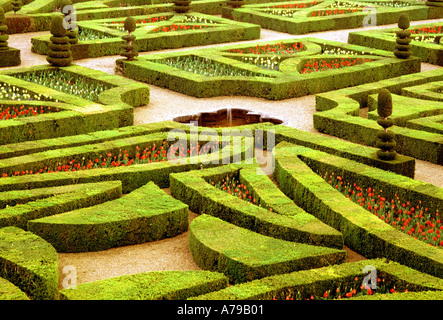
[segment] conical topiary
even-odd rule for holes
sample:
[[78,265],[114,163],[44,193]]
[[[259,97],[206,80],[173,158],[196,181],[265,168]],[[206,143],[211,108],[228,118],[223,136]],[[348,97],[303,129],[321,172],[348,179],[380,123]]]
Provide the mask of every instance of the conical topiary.
[[50,38],[49,51],[48,55],[47,60],[52,66],[62,67],[70,65],[73,60],[72,55],[70,48],[69,39],[66,35],[67,31],[64,26],[64,19],[62,15],[57,15],[52,18],[51,24],[50,31],[52,35]]
[[227,0],[226,4],[234,8],[239,8],[245,4],[246,3],[245,0]]
[[407,30],[409,28],[410,24],[409,18],[407,14],[401,14],[398,22],[398,26],[401,30],[396,31],[397,36],[395,49],[394,54],[397,58],[404,59],[408,58],[412,55],[411,47],[410,43],[412,39],[411,37],[411,32]]
[[191,0],[175,0],[174,3],[174,11],[178,13],[184,13],[188,12],[191,8],[190,3],[191,5]]
[[394,149],[396,145],[395,139],[395,133],[388,131],[389,127],[393,126],[394,121],[388,117],[392,115],[392,97],[390,92],[386,89],[382,89],[378,96],[378,105],[377,112],[380,117],[377,121],[378,124],[384,128],[377,133],[376,147],[381,149],[377,151],[377,156],[382,160],[391,160],[395,159],[396,155],[396,151]]
[[8,50],[8,43],[9,35],[5,33],[8,29],[7,25],[5,24],[6,20],[3,7],[1,5],[0,8],[0,51],[4,51]]
[[72,46],[73,45],[78,43],[78,29],[75,22],[71,21],[66,21],[68,20],[68,16],[72,14],[73,12],[67,8],[64,7],[71,6],[72,6],[73,10],[75,10],[71,0],[63,0],[61,3],[61,11],[64,15],[65,23],[67,27],[67,32],[66,36],[69,38],[69,42]]
[[13,0],[12,4],[12,8],[14,12],[15,15],[16,13],[16,12],[20,10],[23,5],[23,4],[22,0]]
[[121,45],[122,50],[120,54],[125,57],[129,60],[134,60],[134,57],[138,56],[138,51],[137,53],[136,47],[133,43],[136,37],[135,36],[131,34],[136,28],[136,24],[135,20],[131,17],[127,17],[124,23],[124,28],[127,32],[128,30],[128,35],[124,35],[123,34],[122,39],[126,41],[126,43]]

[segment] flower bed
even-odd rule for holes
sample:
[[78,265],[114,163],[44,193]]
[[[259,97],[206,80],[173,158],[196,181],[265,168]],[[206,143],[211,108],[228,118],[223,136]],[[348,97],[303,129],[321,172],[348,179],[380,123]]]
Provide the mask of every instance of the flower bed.
[[[133,16],[137,23],[137,29],[132,33],[136,38],[133,43],[137,46],[138,52],[177,48],[235,41],[256,39],[260,37],[260,26],[233,21],[200,13],[178,14],[173,12],[161,13],[163,14],[139,15]],[[128,33],[123,28],[122,20],[108,19],[91,20],[77,22],[81,36],[88,35],[90,37],[80,41],[71,47],[73,60],[119,54],[121,50],[122,36]],[[40,54],[48,54],[50,34],[31,38],[32,52]]]
[[[37,140],[45,138],[65,136],[101,130],[105,123],[107,128],[131,125],[133,120],[132,113],[133,106],[145,105],[149,100],[149,88],[145,85],[120,77],[78,66],[73,66],[57,69],[46,65],[17,69],[5,70],[0,73],[0,102],[3,118],[0,129],[3,144],[16,142]],[[27,118],[23,118],[22,111],[25,115],[28,110]]]

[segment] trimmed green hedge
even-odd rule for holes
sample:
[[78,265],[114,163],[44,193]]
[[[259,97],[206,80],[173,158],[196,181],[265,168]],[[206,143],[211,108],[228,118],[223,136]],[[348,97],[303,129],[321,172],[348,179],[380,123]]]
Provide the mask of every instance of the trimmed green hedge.
[[[336,136],[357,143],[371,146],[375,145],[376,133],[381,128],[375,121],[357,116],[360,108],[368,106],[368,97],[379,92],[383,88],[387,89],[394,94],[401,94],[402,89],[407,87],[416,86],[425,83],[430,83],[443,80],[443,69],[437,69],[435,70],[407,75],[374,83],[357,86],[350,89],[338,90],[332,93],[321,93],[316,96],[316,106],[317,112],[313,115],[314,123],[314,127],[321,132]],[[430,132],[414,130],[415,129],[401,127],[394,125],[391,129],[395,134],[397,143],[396,150],[398,153],[434,163],[439,164],[443,164],[443,142],[441,134]],[[396,105],[394,105],[392,110],[396,110]],[[403,107],[397,106],[398,109]]]
[[[260,36],[260,26],[233,21],[226,19],[194,12],[185,14],[178,14],[174,12],[167,12],[162,14],[132,16],[137,21],[145,20],[148,21],[153,18],[165,16],[172,16],[169,20],[149,24],[147,23],[137,29],[132,34],[137,37],[133,42],[139,52],[207,45],[218,43],[246,40],[258,39]],[[80,41],[71,47],[74,60],[120,54],[122,41],[121,37],[128,33],[112,27],[116,22],[118,26],[122,20],[106,19],[79,21],[77,24],[80,29],[94,33],[107,36],[108,38],[103,39]],[[44,35],[35,37],[31,39],[32,46],[31,51],[35,53],[47,55],[49,51],[50,35]],[[196,25],[203,28],[189,31],[154,32],[153,29],[160,29],[164,27],[169,27],[173,24],[177,26],[187,26],[192,27]],[[206,19],[214,22],[214,27],[208,22],[191,22],[183,23],[180,21],[189,16],[193,16],[197,18]],[[103,26],[107,24],[112,26]]]
[[80,284],[75,288],[60,290],[60,300],[184,300],[191,297],[222,289],[228,286],[228,278],[218,272],[200,271],[155,271],[151,272],[121,276],[87,283]]
[[376,155],[377,148],[337,139],[333,137],[323,136],[313,133],[288,127],[281,125],[270,127],[275,130],[275,144],[284,141],[292,143],[321,151],[371,166],[413,178],[415,174],[415,159],[410,157],[398,154],[396,159],[392,161],[386,161],[379,159]]
[[100,251],[115,247],[142,243],[159,240],[176,236],[188,230],[188,206],[170,196],[153,183],[149,182],[144,186],[118,199],[101,204],[39,219],[28,221],[28,230],[40,236],[53,245],[57,252],[73,252]]
[[7,280],[2,278],[0,278],[0,300],[29,300],[29,297],[22,291],[16,286]]
[[213,271],[222,272],[228,276],[231,282],[238,283],[249,281],[275,274],[281,274],[303,269],[317,268],[322,266],[344,262],[346,255],[346,251],[290,242],[261,235],[252,231],[239,227],[209,215],[202,215],[193,220],[190,226],[190,247],[194,260],[201,268]]
[[[394,32],[399,28],[387,28],[387,29],[363,31],[349,32],[348,43],[366,46],[383,50],[391,51],[395,51],[396,38]],[[410,43],[412,46],[411,51],[414,56],[420,57],[423,62],[425,62],[438,65],[443,66],[443,47],[437,43],[432,43],[420,41],[413,41]],[[443,23],[440,23],[430,23],[418,25],[415,25],[409,29],[413,29],[426,27],[443,26]],[[424,35],[427,36],[441,36],[441,34],[431,34],[412,34],[411,37],[415,37]],[[440,9],[443,15],[443,8]]]
[[[301,271],[280,275],[276,275],[231,286],[222,290],[191,298],[193,300],[235,300],[286,299],[286,297],[294,297],[298,295],[300,299],[309,298],[312,294],[317,298],[323,297],[324,292],[335,290],[339,287],[342,290],[355,285],[355,277],[361,283],[367,273],[363,272],[365,266],[375,266],[378,277],[385,276],[392,287],[396,287],[398,291],[408,289],[409,293],[386,295],[382,296],[387,299],[391,297],[395,299],[400,295],[407,300],[410,293],[412,297],[422,296],[431,299],[442,296],[443,288],[442,280],[409,268],[392,261],[377,259],[371,259],[308,270]],[[365,295],[361,299],[377,299],[380,295],[371,296]]]
[[[411,6],[397,7],[390,7],[391,1],[388,0],[384,1],[371,2],[371,6],[375,9],[376,17],[376,21],[367,21],[370,14],[374,14],[372,10],[362,10],[361,6],[359,11],[354,13],[347,13],[348,7],[343,8],[345,14],[332,14],[334,10],[341,10],[335,4],[336,2],[332,0],[326,1],[318,1],[318,5],[310,6],[311,1],[303,1],[309,6],[298,9],[292,8],[295,13],[291,16],[284,16],[266,13],[266,9],[280,6],[287,4],[284,2],[273,2],[264,4],[252,5],[246,5],[240,8],[234,9],[230,7],[224,7],[221,16],[240,21],[258,24],[263,28],[291,34],[303,34],[315,32],[334,30],[358,28],[365,26],[365,22],[370,25],[380,25],[397,23],[399,15],[403,13],[409,14],[410,20],[420,20],[431,19],[441,17],[442,12],[441,8],[434,8],[427,6],[422,1],[404,1],[400,2]],[[318,17],[318,11],[325,11],[324,15]],[[355,7],[349,6],[351,11]],[[327,14],[327,10],[331,13]]]
[[[269,189],[268,191],[279,195],[279,203],[274,213],[257,205],[248,203],[212,186],[207,180],[216,181],[226,177],[232,177],[245,170],[242,165],[231,164],[215,168],[170,174],[170,188],[172,196],[189,205],[191,211],[201,214],[208,214],[216,217],[238,226],[258,233],[267,236],[288,241],[293,241],[316,245],[326,246],[342,249],[343,241],[340,233],[324,224],[295,205],[288,202],[286,197],[275,187],[270,186],[271,182],[266,175],[257,175],[258,179],[266,184]],[[269,200],[260,192],[261,199]],[[254,174],[257,167],[253,165]],[[285,205],[280,204],[285,201]]]
[[346,246],[368,258],[384,257],[429,274],[439,277],[443,276],[443,251],[438,248],[432,247],[421,241],[415,239],[387,224],[374,215],[348,199],[312,170],[322,173],[333,171],[345,180],[355,182],[364,187],[382,188],[388,200],[394,191],[404,201],[415,203],[421,200],[432,210],[442,207],[443,196],[441,188],[405,177],[343,159],[333,156],[329,156],[319,151],[310,150],[304,147],[296,146],[286,143],[281,143],[276,148],[276,168],[274,172],[274,177],[283,192],[305,210],[334,228],[342,232]]
[[[420,71],[420,60],[414,57],[409,59],[398,59],[390,52],[378,50],[331,41],[312,38],[303,38],[302,42],[306,50],[281,56],[282,61],[279,71],[263,69],[255,64],[242,60],[244,58],[253,58],[249,52],[250,44],[246,44],[191,50],[184,52],[158,53],[138,57],[136,61],[116,60],[117,64],[121,67],[124,76],[138,81],[145,82],[195,97],[211,97],[225,95],[235,95],[259,97],[274,100],[286,99],[339,89]],[[301,74],[300,69],[309,58],[326,59],[327,56],[320,55],[326,48],[335,48],[358,53],[360,57],[368,58],[374,60],[356,65],[324,71]],[[177,59],[177,57],[199,59],[203,59],[208,63],[218,63],[223,67],[248,72],[253,75],[249,76],[236,75],[232,76],[207,76],[179,69],[164,63],[158,63],[166,59]],[[283,44],[291,47],[295,40],[284,40],[257,43],[258,46],[277,45]],[[347,54],[334,56],[338,59],[351,57]],[[244,53],[236,53],[231,50],[244,50]],[[264,57],[271,58],[274,53],[270,53]],[[320,51],[313,56],[310,54]]]
[[0,51],[0,67],[4,67],[17,66],[21,64],[21,59],[20,55],[21,51],[18,49],[13,48],[9,47],[8,49],[4,51]]
[[[75,65],[59,69],[92,82],[104,83],[112,87],[102,92],[99,97],[99,104],[72,95],[44,87],[36,83],[14,78],[14,75],[28,73],[40,72],[44,70],[56,70],[56,68],[46,65],[15,69],[4,70],[0,71],[0,81],[10,85],[26,89],[31,94],[41,94],[51,97],[50,102],[34,101],[43,105],[47,104],[55,108],[60,108],[60,112],[52,112],[29,117],[4,120],[0,123],[1,144],[44,139],[63,136],[73,135],[131,125],[133,124],[133,107],[149,103],[149,87],[131,80]],[[8,104],[10,99],[3,103]],[[16,100],[10,103],[18,103]]]
[[121,197],[122,193],[120,180],[87,184],[70,185],[44,188],[4,192],[0,193],[1,198],[0,203],[0,227],[13,226],[26,230],[28,221],[73,210],[92,206]]
[[2,249],[0,252],[0,277],[5,278],[18,287],[32,299],[39,300],[53,300],[57,298],[58,288],[58,257],[54,248],[48,243],[33,233],[14,227],[6,227],[0,229],[0,246]]

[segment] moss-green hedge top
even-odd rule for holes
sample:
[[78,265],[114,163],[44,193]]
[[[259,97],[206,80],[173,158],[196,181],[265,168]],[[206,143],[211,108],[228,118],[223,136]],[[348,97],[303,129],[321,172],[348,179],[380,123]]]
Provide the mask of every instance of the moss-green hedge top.
[[56,299],[58,288],[58,256],[54,248],[48,243],[36,235],[15,227],[6,227],[0,229],[0,277],[7,279],[22,290],[32,299],[42,300],[43,299]]
[[296,270],[301,270],[319,267],[344,262],[346,255],[346,251],[286,241],[262,235],[234,225],[212,216],[204,214],[194,219],[190,226],[190,247],[194,260],[201,268],[225,273],[231,281],[236,283],[248,281],[274,274],[287,273]]
[[[287,297],[296,297],[297,295],[303,299],[308,298],[313,295],[317,298],[323,297],[324,292],[334,290],[340,287],[343,293],[345,288],[355,284],[355,277],[360,284],[368,274],[362,270],[367,266],[374,266],[377,272],[377,276],[381,278],[385,277],[389,282],[389,284],[393,289],[394,285],[399,292],[407,289],[412,293],[412,297],[422,296],[431,299],[437,297],[441,297],[443,290],[443,284],[442,279],[436,278],[412,269],[398,263],[382,259],[371,259],[320,268],[289,273],[290,274],[276,275],[228,287],[219,291],[210,293],[192,298],[194,300],[232,300],[283,299]],[[378,295],[362,297],[372,299],[377,299]],[[408,299],[408,293],[400,294],[406,299]],[[384,295],[387,300],[391,295]],[[391,296],[395,299],[396,295]]]
[[204,294],[208,292],[220,290],[228,285],[227,277],[220,273],[205,271],[157,271],[130,275],[126,275],[87,283],[80,284],[75,288],[60,290],[60,300],[183,300],[193,296]]

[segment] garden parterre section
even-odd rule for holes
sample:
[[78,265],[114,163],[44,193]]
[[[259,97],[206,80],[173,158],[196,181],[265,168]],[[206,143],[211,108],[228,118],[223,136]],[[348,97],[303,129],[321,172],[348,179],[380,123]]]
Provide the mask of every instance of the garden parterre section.
[[[136,38],[133,42],[138,52],[142,52],[166,49],[171,49],[184,47],[236,41],[258,39],[260,35],[260,26],[247,23],[243,23],[196,12],[191,12],[184,14],[178,14],[174,12],[167,12],[159,14],[133,16],[138,28],[132,33]],[[71,47],[72,54],[74,60],[119,54],[121,50],[121,45],[124,41],[120,38],[128,32],[123,29],[124,18],[113,18],[82,21],[77,22],[79,30],[79,42]],[[47,54],[49,50],[50,34],[39,36],[31,39],[32,46],[30,51],[41,54]]]
[[[235,288],[280,276],[285,277],[314,268],[347,268],[343,244],[370,258],[387,258],[399,268],[411,268],[419,275],[426,274],[430,284],[419,287],[413,281],[408,288],[430,298],[438,297],[438,282],[433,282],[441,273],[443,255],[439,247],[431,246],[402,232],[350,201],[323,179],[323,173],[333,170],[344,178],[357,182],[363,187],[382,188],[387,198],[397,193],[403,201],[424,202],[435,215],[435,208],[441,208],[443,197],[441,189],[392,172],[388,176],[381,163],[375,161],[375,148],[357,146],[368,154],[355,152],[357,145],[352,143],[334,144],[333,138],[313,142],[315,135],[287,127],[265,124],[244,126],[232,134],[242,137],[241,148],[212,139],[205,128],[199,128],[198,144],[191,146],[193,129],[189,126],[172,122],[165,122],[93,132],[81,135],[2,145],[5,156],[1,163],[2,230],[8,235],[4,241],[1,262],[16,266],[14,272],[2,273],[1,277],[12,283],[11,297],[18,287],[30,299],[55,298],[56,293],[32,293],[58,283],[57,258],[50,262],[54,269],[37,289],[29,289],[25,284],[30,275],[22,270],[26,261],[16,261],[8,256],[15,236],[36,237],[44,252],[72,252],[98,250],[175,236],[189,229],[191,251],[202,272],[156,272],[118,277],[86,284],[79,284],[76,289],[66,289],[59,292],[59,299],[135,299],[143,296],[148,299],[169,299],[206,298],[206,294],[225,294],[229,281]],[[274,177],[258,174],[259,163],[234,162],[236,152],[243,157],[252,150],[242,132],[246,129],[251,130],[253,139],[265,128],[262,145],[267,146],[273,135],[276,142]],[[256,203],[235,197],[223,190],[221,181],[236,178]],[[291,282],[284,288],[273,289],[261,297],[278,298],[299,287]],[[166,161],[163,149],[177,151],[166,156],[185,154],[185,162]],[[385,280],[400,292],[403,288],[395,277]],[[200,215],[188,226],[188,209]],[[330,286],[341,286],[342,278],[328,280]],[[362,270],[353,268],[353,277],[360,277]],[[175,140],[168,141],[168,134],[173,128]],[[171,196],[160,189],[171,188]],[[212,134],[218,136],[223,129],[214,130]],[[186,145],[176,144],[179,136]],[[226,241],[225,232],[229,233],[231,241]],[[38,277],[38,271],[32,272],[32,276]]]
[[239,8],[224,7],[221,15],[235,20],[257,24],[263,28],[293,34],[303,34],[324,31],[357,28],[364,26],[372,26],[397,23],[399,15],[403,13],[407,14],[411,20],[439,19],[443,14],[443,8],[439,7],[428,6],[422,1],[392,1],[388,0],[372,1],[313,0],[309,1],[275,2],[256,5],[252,4],[243,6]]
[[135,61],[130,61],[119,59],[116,62],[125,77],[162,87],[188,95],[202,98],[227,95],[237,95],[258,97],[273,100],[286,99],[339,89],[420,71],[420,59],[415,57],[408,59],[397,59],[391,52],[332,41],[311,38],[304,39],[262,42],[202,49],[179,52],[152,54],[138,57]]
[[[327,133],[344,139],[370,146],[375,144],[375,132],[381,128],[373,121],[376,117],[377,99],[376,94],[383,88],[387,89],[393,94],[393,111],[392,118],[394,122],[392,130],[396,135],[396,150],[401,154],[438,164],[443,164],[443,153],[442,116],[443,112],[441,86],[443,74],[441,68],[436,70],[403,76],[363,85],[344,90],[339,90],[332,93],[321,93],[316,96],[316,112],[314,116],[314,127],[321,132]],[[361,108],[368,108],[368,114],[367,118],[359,115]]]
[[[443,66],[443,42],[442,38],[443,34],[443,23],[430,23],[424,24],[416,25],[410,29],[412,41],[411,42],[412,47],[411,49],[414,56],[420,57],[423,62],[425,62],[438,65]],[[367,46],[384,50],[394,51],[396,42],[395,37],[395,32],[399,28],[388,28],[379,30],[350,32],[348,40],[348,43]]]

